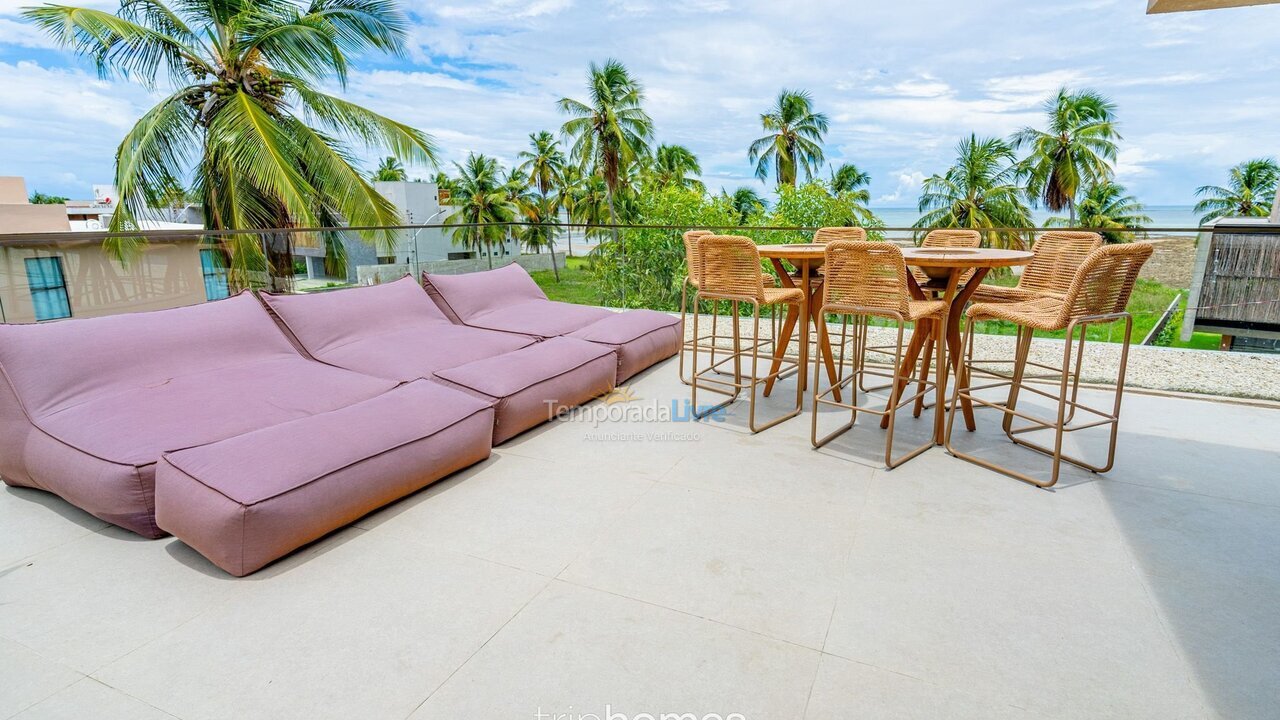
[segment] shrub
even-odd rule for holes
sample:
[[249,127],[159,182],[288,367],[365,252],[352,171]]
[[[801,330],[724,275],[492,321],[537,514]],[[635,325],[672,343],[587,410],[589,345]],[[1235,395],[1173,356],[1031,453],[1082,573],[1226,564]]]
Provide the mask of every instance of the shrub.
[[641,307],[664,310],[678,309],[682,281],[686,274],[682,236],[685,228],[702,226],[723,227],[736,225],[736,215],[731,205],[722,198],[708,198],[699,191],[670,186],[663,188],[648,187],[636,199],[634,224],[674,226],[673,230],[641,229],[624,230],[620,234],[621,246],[608,242],[601,245],[594,256],[590,270],[600,284],[604,304],[620,307]]

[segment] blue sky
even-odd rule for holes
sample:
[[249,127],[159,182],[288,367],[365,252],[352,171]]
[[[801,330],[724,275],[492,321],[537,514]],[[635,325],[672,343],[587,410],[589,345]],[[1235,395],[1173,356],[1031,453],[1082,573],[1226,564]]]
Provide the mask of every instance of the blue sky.
[[[442,148],[446,167],[475,150],[511,161],[533,131],[560,127],[557,98],[582,95],[587,64],[613,56],[624,61],[643,82],[659,142],[686,144],[699,155],[709,187],[761,186],[745,156],[749,143],[761,134],[759,117],[784,86],[808,89],[832,122],[825,149],[830,163],[853,162],[872,173],[873,206],[914,206],[921,179],[948,166],[957,140],[970,132],[1002,136],[1042,121],[1041,102],[1060,86],[1097,88],[1118,102],[1123,140],[1118,179],[1149,205],[1189,204],[1198,185],[1222,182],[1228,167],[1249,157],[1280,155],[1280,5],[1188,14],[1146,16],[1146,0],[904,0],[889,2],[726,0],[447,0],[411,4],[412,44],[407,60],[373,57],[357,60],[345,96],[432,133]],[[31,189],[87,198],[92,182],[110,182],[115,145],[155,96],[128,83],[99,81],[89,64],[55,49],[16,16],[31,0],[0,0],[0,175],[24,175]]]

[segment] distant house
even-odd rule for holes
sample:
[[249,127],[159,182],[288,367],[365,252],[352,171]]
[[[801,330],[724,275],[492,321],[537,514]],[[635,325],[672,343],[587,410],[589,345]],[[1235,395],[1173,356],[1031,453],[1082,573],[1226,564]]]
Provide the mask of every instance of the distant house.
[[[66,205],[30,205],[23,178],[0,177],[0,322],[17,323],[36,322],[170,308],[223,298],[229,294],[225,257],[220,249],[203,246],[198,237],[153,241],[145,245],[140,256],[123,265],[103,250],[101,239],[91,235],[80,241],[72,235],[73,209]],[[55,240],[43,233],[62,233]],[[191,225],[175,223],[169,226],[187,227]]]
[[[423,228],[415,230],[398,231],[394,254],[385,256],[386,248],[379,248],[378,263],[414,266],[421,263],[445,260],[461,260],[485,257],[485,251],[453,244],[452,230],[441,228]],[[406,225],[439,225],[456,210],[449,204],[450,196],[447,190],[442,191],[433,182],[375,182],[373,187],[396,207]],[[492,248],[493,257],[520,255],[520,247],[516,241],[510,240]]]

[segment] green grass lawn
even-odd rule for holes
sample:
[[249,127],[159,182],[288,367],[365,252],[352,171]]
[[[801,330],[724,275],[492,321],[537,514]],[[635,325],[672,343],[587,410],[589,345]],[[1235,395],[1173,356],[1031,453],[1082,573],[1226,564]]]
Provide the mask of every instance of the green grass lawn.
[[531,272],[531,276],[551,300],[586,305],[599,305],[601,300],[601,295],[588,269],[588,260],[584,258],[572,257],[566,259],[566,267],[561,268],[559,282],[556,281],[553,271],[549,270]]
[[[1133,343],[1140,343],[1156,324],[1179,290],[1154,281],[1140,279],[1134,289],[1127,309],[1134,317],[1132,339]],[[1170,346],[1198,349],[1218,349],[1221,335],[1204,333],[1194,333],[1190,341],[1184,342],[1180,339],[1180,325],[1172,328],[1173,339]],[[1122,338],[1123,325],[1117,322],[1110,325],[1090,327],[1088,340],[1111,341],[1119,342]],[[999,321],[983,321],[978,330],[988,334],[1016,334],[1016,328],[1010,323]],[[1017,276],[1009,275],[988,278],[985,282],[1005,286],[1014,286],[1017,282]],[[1051,333],[1037,333],[1038,336],[1053,337],[1062,337],[1064,332]],[[1180,306],[1185,310],[1187,298],[1184,291]],[[1180,323],[1180,317],[1175,317],[1170,323]]]
[[[600,304],[601,295],[589,271],[587,258],[567,258],[567,267],[561,268],[560,281],[556,281],[553,272],[549,270],[534,272],[530,274],[551,300],[588,305]],[[1132,342],[1140,344],[1179,291],[1174,288],[1149,280],[1139,280],[1127,308],[1134,316]],[[1220,336],[1215,334],[1195,333],[1189,342],[1180,341],[1180,327],[1174,327],[1171,346],[1199,349],[1218,349]],[[1119,342],[1122,338],[1123,326],[1119,322],[1110,325],[1092,327],[1089,331],[1089,340]],[[997,321],[984,321],[978,331],[990,334],[1012,335],[1017,331],[1011,323]],[[1004,276],[987,278],[987,282],[1008,286],[1016,285],[1017,277],[1010,274]],[[1037,333],[1047,337],[1062,337],[1064,333]],[[1183,292],[1182,308],[1186,308],[1186,298]]]

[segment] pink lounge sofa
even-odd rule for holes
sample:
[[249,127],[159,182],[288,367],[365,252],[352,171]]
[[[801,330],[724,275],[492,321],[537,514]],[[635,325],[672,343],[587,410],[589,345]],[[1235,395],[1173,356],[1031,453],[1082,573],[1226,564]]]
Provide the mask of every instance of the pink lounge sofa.
[[408,277],[392,283],[309,295],[259,295],[262,301],[305,353],[319,361],[353,371],[398,381],[428,379],[484,400],[494,408],[494,444],[499,444],[551,418],[558,409],[577,405],[610,391],[615,385],[616,361],[612,347],[579,339],[557,338],[540,343],[530,336],[453,324],[414,280]]
[[233,576],[244,576],[314,540],[489,455],[493,412],[487,402],[420,380],[344,408],[287,422],[207,445],[165,454],[156,471],[156,513],[159,526],[169,531]]
[[330,411],[386,393],[399,383],[308,361],[297,352],[253,296],[245,293],[225,300],[178,309],[33,325],[0,325],[0,474],[7,484],[45,489],[102,519],[154,539],[165,534],[155,522],[154,466],[164,452],[199,446],[270,426]]
[[516,263],[495,270],[457,275],[423,274],[423,286],[450,321],[471,327],[530,336],[539,339],[566,338],[586,341],[613,349],[618,356],[617,382],[622,383],[648,367],[677,353],[683,337],[679,319],[666,314],[647,310],[633,310],[619,313],[602,308],[550,301],[525,270]]

